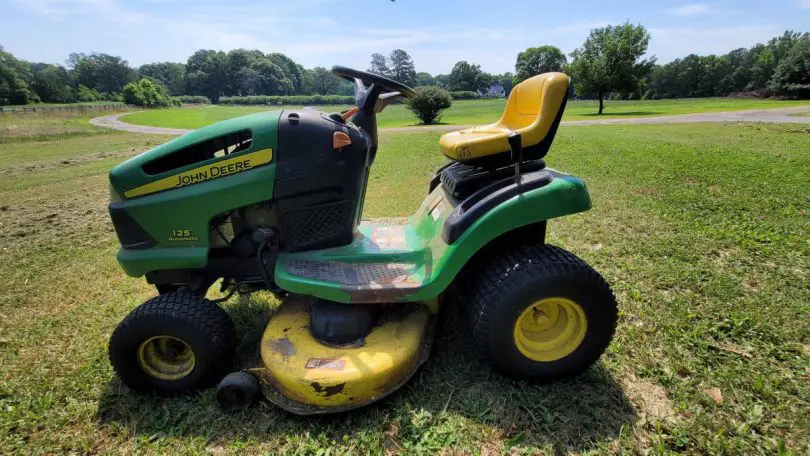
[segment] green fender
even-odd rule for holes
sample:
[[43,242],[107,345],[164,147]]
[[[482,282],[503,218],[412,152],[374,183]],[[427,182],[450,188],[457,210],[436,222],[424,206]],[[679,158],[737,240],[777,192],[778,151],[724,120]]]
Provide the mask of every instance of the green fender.
[[[375,230],[403,226],[392,222],[367,222],[361,225],[354,242],[347,246],[317,251],[281,254],[275,270],[275,282],[283,289],[293,293],[309,295],[344,303],[356,302],[427,301],[435,299],[449,286],[466,263],[483,247],[500,236],[520,227],[587,210],[591,207],[591,200],[584,182],[579,178],[553,171],[555,178],[546,186],[525,192],[498,205],[470,226],[458,240],[448,246],[441,234],[444,222],[453,208],[440,186],[427,197],[417,211],[402,228],[405,242],[400,246],[380,245],[376,241]],[[362,267],[371,263],[401,263],[412,265],[412,274],[398,284],[373,284],[369,286],[348,286],[311,277],[303,277],[290,272],[290,264],[303,261],[318,267],[328,264],[337,264],[344,268]]]

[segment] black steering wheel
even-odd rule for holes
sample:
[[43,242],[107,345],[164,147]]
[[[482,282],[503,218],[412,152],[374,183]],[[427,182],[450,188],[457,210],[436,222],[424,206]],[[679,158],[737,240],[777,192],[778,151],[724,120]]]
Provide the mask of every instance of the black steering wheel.
[[[387,104],[398,96],[412,97],[417,94],[411,87],[383,76],[342,66],[334,66],[331,71],[336,75],[351,82],[355,85],[355,96],[357,106],[362,109],[367,109],[371,108],[378,112],[382,110]],[[382,102],[378,106],[378,100]]]

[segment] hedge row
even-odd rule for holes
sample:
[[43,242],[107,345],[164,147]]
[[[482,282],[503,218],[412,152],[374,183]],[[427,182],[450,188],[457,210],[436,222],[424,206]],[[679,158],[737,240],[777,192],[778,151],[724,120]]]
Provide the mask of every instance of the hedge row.
[[196,95],[183,95],[177,96],[172,98],[184,104],[210,104],[210,101],[208,97]]
[[450,94],[454,100],[463,100],[474,99],[478,98],[476,92],[472,91],[451,91]]
[[319,95],[314,95],[271,96],[253,96],[231,97],[220,97],[219,104],[246,105],[352,105],[356,102],[354,96],[330,95]]

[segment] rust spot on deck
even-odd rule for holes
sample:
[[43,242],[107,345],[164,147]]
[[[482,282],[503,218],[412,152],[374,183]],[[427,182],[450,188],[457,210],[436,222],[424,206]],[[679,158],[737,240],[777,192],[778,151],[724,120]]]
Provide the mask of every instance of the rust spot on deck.
[[288,338],[284,336],[284,338],[274,340],[269,343],[271,351],[281,354],[285,358],[292,356],[296,354],[296,348]]

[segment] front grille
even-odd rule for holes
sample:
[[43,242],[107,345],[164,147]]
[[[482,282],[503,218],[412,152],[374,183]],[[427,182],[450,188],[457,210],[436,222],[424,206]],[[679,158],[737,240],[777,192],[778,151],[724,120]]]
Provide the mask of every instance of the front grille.
[[352,211],[351,201],[345,200],[334,202],[285,210],[281,215],[282,239],[285,245],[292,250],[304,250],[310,248],[321,248],[340,245],[351,242],[353,234]]

